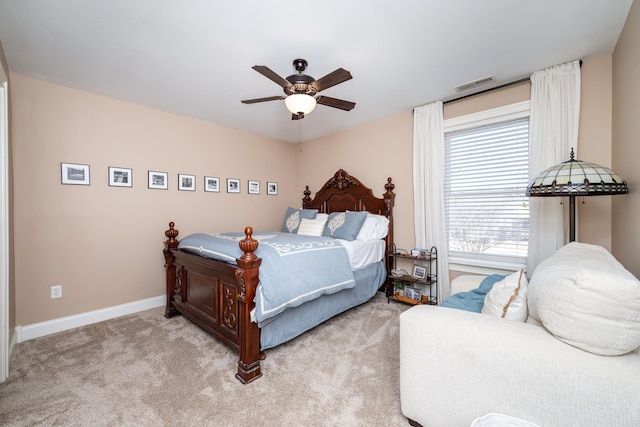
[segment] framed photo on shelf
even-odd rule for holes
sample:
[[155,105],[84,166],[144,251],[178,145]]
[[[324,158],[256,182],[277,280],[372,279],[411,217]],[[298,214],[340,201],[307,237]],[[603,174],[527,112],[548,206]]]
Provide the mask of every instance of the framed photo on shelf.
[[195,175],[182,174],[178,174],[178,189],[182,191],[195,191]]
[[220,190],[220,181],[218,177],[214,177],[206,176],[204,178],[204,191],[207,192],[219,192]]
[[227,193],[240,193],[240,180],[238,179],[227,178]]
[[168,189],[168,173],[166,172],[148,171],[148,189]]
[[277,195],[278,193],[278,184],[275,182],[267,182],[267,195]]
[[132,187],[132,169],[128,168],[112,167],[108,167],[108,182],[109,186],[122,187]]
[[415,278],[424,280],[426,277],[426,268],[422,266],[416,265],[414,265],[413,274],[411,275]]
[[407,286],[404,289],[404,297],[412,299],[416,301],[421,301],[422,295],[421,291],[418,289],[413,287]]
[[67,185],[90,185],[90,166],[83,164],[67,163],[61,162],[61,183]]
[[250,180],[248,182],[248,193],[251,194],[260,194],[260,181]]

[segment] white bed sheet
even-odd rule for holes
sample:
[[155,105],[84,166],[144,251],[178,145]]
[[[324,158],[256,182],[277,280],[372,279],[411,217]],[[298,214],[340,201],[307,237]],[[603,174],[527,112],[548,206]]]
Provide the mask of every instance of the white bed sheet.
[[336,239],[346,248],[351,266],[352,270],[360,269],[369,265],[383,260],[385,251],[385,241],[381,239],[364,241],[365,240],[357,240],[349,241],[341,239]]

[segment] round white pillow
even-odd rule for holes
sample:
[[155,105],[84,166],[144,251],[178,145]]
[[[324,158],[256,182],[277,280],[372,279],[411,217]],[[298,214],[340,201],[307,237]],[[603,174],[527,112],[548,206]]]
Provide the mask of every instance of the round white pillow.
[[628,271],[602,246],[573,242],[561,248],[552,256],[538,265],[529,283],[528,290],[529,315],[538,320],[557,338],[569,344],[595,354],[613,356],[627,353],[640,347],[640,281]]

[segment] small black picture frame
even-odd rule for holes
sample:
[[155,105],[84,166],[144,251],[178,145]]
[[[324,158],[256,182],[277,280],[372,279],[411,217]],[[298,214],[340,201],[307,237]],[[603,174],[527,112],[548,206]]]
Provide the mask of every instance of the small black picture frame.
[[260,194],[260,182],[255,180],[248,180],[248,194]]
[[185,174],[178,174],[178,190],[183,191],[195,191],[196,187],[195,179],[196,179],[195,175]]
[[109,186],[120,187],[132,187],[132,182],[133,178],[132,173],[132,168],[111,167],[111,165],[108,169],[108,180]]
[[204,176],[204,191],[207,192],[219,192],[220,190],[220,181],[219,177]]
[[168,172],[148,171],[148,189],[161,189],[168,190]]
[[61,183],[65,185],[90,185],[90,166],[86,164],[67,163],[63,162],[61,164]]
[[227,193],[240,193],[240,181],[239,179],[231,178],[227,178]]
[[267,182],[267,195],[277,195],[278,193],[278,183],[276,182]]

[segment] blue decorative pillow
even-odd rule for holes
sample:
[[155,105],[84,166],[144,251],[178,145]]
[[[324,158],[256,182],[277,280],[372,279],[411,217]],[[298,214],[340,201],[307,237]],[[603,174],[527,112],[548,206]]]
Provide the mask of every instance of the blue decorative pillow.
[[467,292],[461,292],[450,296],[443,302],[441,306],[475,312],[481,312],[486,294],[492,289],[493,285],[506,277],[506,275],[493,274],[483,279],[478,288],[472,290]]
[[354,212],[349,211],[345,212],[335,212],[330,214],[323,232],[323,236],[337,238],[351,241],[355,240],[366,218],[367,214],[366,212]]
[[319,211],[315,209],[300,209],[289,207],[287,210],[283,223],[282,232],[293,233],[297,233],[302,218],[314,219]]

